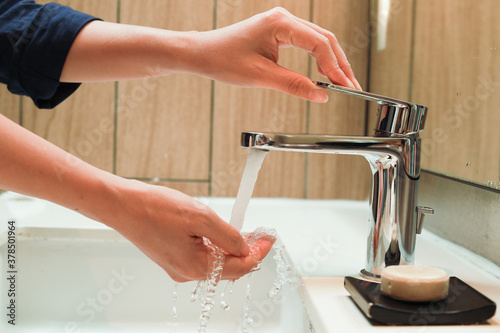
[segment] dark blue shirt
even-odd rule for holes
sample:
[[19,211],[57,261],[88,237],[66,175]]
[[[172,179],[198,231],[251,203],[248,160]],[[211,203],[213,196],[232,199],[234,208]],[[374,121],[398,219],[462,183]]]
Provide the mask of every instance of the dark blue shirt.
[[38,108],[53,108],[69,96],[79,87],[80,83],[63,83],[59,81],[66,58],[73,42],[80,30],[89,22],[96,19],[92,16],[78,12],[70,8],[53,3],[43,5],[37,4],[32,0],[0,0],[0,82],[7,84],[8,90],[15,94],[29,96]]

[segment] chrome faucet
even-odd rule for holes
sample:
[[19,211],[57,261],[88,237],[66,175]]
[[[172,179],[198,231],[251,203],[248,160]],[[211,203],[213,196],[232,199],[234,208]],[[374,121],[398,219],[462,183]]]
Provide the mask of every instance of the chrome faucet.
[[417,206],[418,196],[418,185],[420,174],[420,162],[421,140],[418,133],[424,128],[427,107],[370,93],[355,90],[321,82],[316,82],[317,85],[326,89],[355,96],[378,103],[378,123],[374,136],[342,136],[320,135],[304,135],[246,132],[242,132],[241,143],[242,147],[256,149],[336,154],[361,155],[365,157],[370,166],[372,174],[372,192],[370,198],[370,211],[369,218],[370,230],[367,242],[367,252],[365,268],[360,271],[367,278],[378,279],[385,266],[414,263],[416,235],[421,232],[424,214],[433,214],[433,208]]

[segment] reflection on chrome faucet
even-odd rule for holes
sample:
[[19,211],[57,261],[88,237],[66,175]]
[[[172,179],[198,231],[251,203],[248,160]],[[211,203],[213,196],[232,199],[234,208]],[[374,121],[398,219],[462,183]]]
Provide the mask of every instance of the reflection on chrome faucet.
[[421,232],[424,214],[433,214],[432,208],[417,206],[418,196],[418,185],[420,174],[420,160],[421,140],[418,134],[424,127],[427,108],[416,104],[324,83],[317,81],[317,85],[333,91],[354,95],[379,104],[378,112],[379,116],[378,123],[374,136],[293,135],[289,134],[242,132],[241,143],[243,147],[268,150],[293,151],[316,153],[359,155],[364,156],[369,163],[372,174],[372,192],[370,198],[370,231],[367,243],[367,254],[365,268],[360,272],[368,278],[379,278],[384,267],[392,265],[414,263],[416,234]]

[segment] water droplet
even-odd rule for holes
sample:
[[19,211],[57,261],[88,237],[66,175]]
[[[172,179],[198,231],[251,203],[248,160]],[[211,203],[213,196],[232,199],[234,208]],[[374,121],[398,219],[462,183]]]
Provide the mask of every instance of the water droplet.
[[242,333],[248,333],[249,331],[249,326],[250,326],[252,322],[250,317],[249,316],[249,311],[251,296],[252,296],[251,289],[250,281],[252,273],[249,273],[247,277],[246,295],[245,296],[243,312],[243,320]]
[[232,287],[234,283],[234,280],[230,280],[228,281],[227,281],[221,294],[221,298],[220,305],[225,311],[229,311],[230,307],[226,301],[225,298],[226,291],[229,286],[229,293],[232,294]]
[[[225,253],[218,247],[210,242],[207,238],[203,238],[205,245],[211,249],[212,259],[212,269],[207,278],[202,285],[199,281],[194,293],[193,291],[192,299],[193,301],[193,295],[203,293],[200,299],[202,311],[200,317],[200,322],[199,333],[205,333],[207,329],[207,325],[209,320],[211,311],[214,306],[214,299],[216,288],[221,278]],[[197,288],[199,284],[201,287]]]
[[178,320],[177,307],[176,308],[178,296],[178,283],[174,283],[174,288],[172,298],[173,302],[173,306],[172,313],[174,321],[177,320]]

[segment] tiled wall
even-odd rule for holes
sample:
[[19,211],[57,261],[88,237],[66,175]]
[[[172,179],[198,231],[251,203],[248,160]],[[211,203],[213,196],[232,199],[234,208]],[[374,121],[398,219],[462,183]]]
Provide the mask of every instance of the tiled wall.
[[[416,2],[415,15],[416,15],[414,65],[413,86],[411,99],[424,100],[433,111],[426,121],[433,125],[431,130],[425,132],[422,136],[426,143],[423,148],[422,163],[427,169],[484,184],[497,187],[500,191],[500,137],[499,133],[500,115],[500,54],[500,23],[498,16],[500,3],[495,0],[445,0],[441,5],[439,1],[426,0]],[[435,158],[441,155],[445,158]]]
[[[247,151],[239,146],[240,133],[246,130],[300,133],[361,135],[365,133],[365,102],[340,95],[323,105],[311,103],[276,91],[235,87],[187,74],[176,74],[167,77],[133,81],[83,84],[77,92],[54,110],[37,110],[29,99],[9,95],[4,86],[0,87],[0,111],[32,131],[96,166],[119,175],[170,186],[195,196],[235,196],[246,160]],[[225,26],[277,6],[282,6],[297,16],[314,22],[334,32],[346,51],[360,83],[365,88],[367,81],[369,42],[363,42],[368,36],[370,0],[328,0],[134,0],[60,0],[59,2],[109,21],[143,25],[176,30],[207,30]],[[336,198],[363,199],[367,197],[370,180],[368,164],[360,157],[273,152],[266,157],[254,194],[256,196],[307,198]],[[305,51],[288,48],[280,51],[280,64],[316,79],[320,79],[313,62]]]
[[[499,105],[500,57],[497,48],[500,44],[500,22],[497,18],[499,2],[495,0],[440,0],[394,0],[388,14],[389,18],[386,31],[378,31],[375,24],[372,33],[370,91],[377,93],[423,104],[429,108],[425,130],[420,134],[423,140],[421,166],[428,170],[500,189],[500,139],[498,128],[500,121]],[[386,42],[381,48],[379,41],[385,38]],[[374,7],[382,1],[374,0]],[[370,112],[371,117],[376,112]]]

